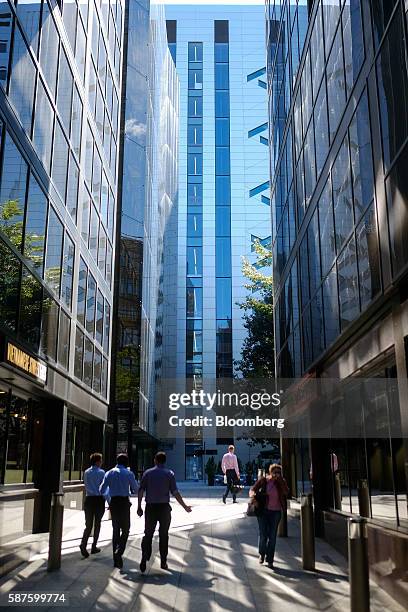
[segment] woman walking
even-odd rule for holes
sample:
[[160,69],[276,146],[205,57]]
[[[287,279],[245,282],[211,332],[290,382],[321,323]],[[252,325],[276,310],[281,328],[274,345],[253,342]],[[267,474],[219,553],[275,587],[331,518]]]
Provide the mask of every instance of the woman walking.
[[269,568],[273,569],[273,565],[276,542],[277,530],[282,515],[282,511],[286,509],[286,500],[288,493],[288,487],[282,475],[282,467],[278,464],[272,464],[269,468],[269,474],[258,479],[250,491],[250,496],[256,498],[257,515],[259,530],[259,563],[264,563],[265,557]]

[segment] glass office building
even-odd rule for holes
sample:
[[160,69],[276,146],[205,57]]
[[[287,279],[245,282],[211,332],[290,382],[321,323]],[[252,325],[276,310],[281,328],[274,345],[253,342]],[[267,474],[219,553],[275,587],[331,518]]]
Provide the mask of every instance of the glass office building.
[[[168,41],[180,80],[180,129],[178,224],[178,269],[176,311],[177,319],[176,378],[186,388],[201,388],[205,382],[206,391],[217,384],[216,380],[232,378],[234,371],[234,360],[239,360],[242,346],[246,333],[239,304],[246,297],[245,280],[242,274],[242,255],[254,262],[253,244],[258,238],[265,244],[270,243],[270,204],[269,197],[267,97],[264,34],[264,5],[261,1],[238,3],[228,0],[219,4],[202,2],[186,4],[175,1],[166,3]],[[215,428],[190,428],[168,449],[169,459],[179,478],[200,479],[204,477],[203,466],[211,453],[217,460],[235,436],[220,438]],[[198,409],[191,407],[188,414],[193,416]]]
[[141,2],[129,0],[125,8],[124,66],[122,97],[122,141],[120,155],[117,236],[113,333],[110,413],[106,439],[106,452],[112,462],[118,452],[128,452],[132,469],[139,473],[151,465],[158,442],[155,436],[155,409],[154,405],[155,383],[164,375],[169,376],[170,360],[162,363],[163,346],[171,342],[171,314],[166,305],[174,291],[176,270],[173,253],[177,240],[177,225],[171,226],[176,211],[177,183],[178,92],[178,84],[174,63],[168,50],[163,7],[160,2]]
[[61,490],[62,481],[80,481],[91,450],[101,449],[103,424],[107,419],[112,291],[112,265],[117,183],[117,165],[122,46],[123,8],[121,0],[102,0],[26,1],[0,3],[1,38],[0,43],[0,325],[0,486],[2,490],[0,536],[3,550],[7,551],[7,542],[25,532],[48,531],[51,492]]
[[[365,437],[352,440],[298,440],[286,444],[286,468],[294,496],[309,489],[313,463],[313,489],[318,528],[335,543],[346,542],[345,517],[362,511],[358,500],[364,482],[368,485],[370,563],[376,575],[399,598],[403,590],[397,575],[408,555],[405,536],[408,528],[407,499],[407,379],[408,313],[407,286],[408,252],[406,246],[408,215],[408,193],[404,174],[408,142],[407,104],[408,92],[406,7],[402,1],[316,0],[312,2],[267,2],[268,79],[271,152],[271,201],[274,273],[276,365],[278,378],[307,377],[342,379],[361,377],[396,380],[395,393],[378,394],[368,385],[363,396],[364,409],[383,420],[385,431],[390,431],[389,414],[396,413],[401,424],[398,437],[385,433],[382,438]],[[299,36],[300,16],[309,10],[306,37]],[[330,472],[330,456],[334,452],[339,460],[336,478]],[[338,403],[348,402],[339,385]],[[383,571],[385,562],[396,569]],[[340,482],[340,493],[335,490],[336,481]]]

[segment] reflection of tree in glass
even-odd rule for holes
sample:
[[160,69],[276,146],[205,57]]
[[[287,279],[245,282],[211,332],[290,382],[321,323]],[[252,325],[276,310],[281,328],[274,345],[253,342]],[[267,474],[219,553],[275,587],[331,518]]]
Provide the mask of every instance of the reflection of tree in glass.
[[19,249],[21,248],[21,244],[23,225],[23,211],[19,204],[19,200],[9,200],[0,205],[0,226],[2,231],[14,246]]
[[128,346],[117,352],[116,361],[116,402],[130,402],[137,405],[139,399],[139,395],[140,379],[139,375],[140,365],[140,347]]
[[2,325],[14,330],[16,326],[16,316],[18,300],[18,294],[20,270],[20,265],[17,258],[0,238],[0,320]]
[[245,288],[250,292],[245,299],[239,306],[243,313],[244,326],[248,332],[242,347],[241,359],[234,363],[237,373],[244,378],[274,378],[274,342],[273,319],[273,284],[272,277],[260,271],[260,268],[271,267],[272,261],[272,255],[271,250],[263,246],[259,242],[255,242],[254,247],[257,257],[256,263],[252,264],[244,257],[242,271],[249,282],[245,284]]

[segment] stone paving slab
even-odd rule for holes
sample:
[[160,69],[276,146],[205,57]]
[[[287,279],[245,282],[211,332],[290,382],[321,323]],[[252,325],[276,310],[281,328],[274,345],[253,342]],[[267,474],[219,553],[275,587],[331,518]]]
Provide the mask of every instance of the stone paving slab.
[[[155,538],[152,559],[144,576],[139,571],[141,537],[143,529],[143,520],[138,518],[132,507],[132,527],[122,571],[113,568],[110,540],[110,521],[104,521],[101,553],[83,561],[77,548],[83,527],[83,515],[79,512],[77,522],[64,537],[62,568],[58,572],[46,573],[46,551],[32,562],[18,568],[0,581],[0,596],[18,592],[64,592],[70,599],[67,609],[77,611],[157,612],[162,611],[192,612],[251,611],[305,612],[312,610],[331,612],[347,612],[349,608],[349,591],[347,571],[344,558],[323,541],[316,540],[316,572],[306,572],[301,568],[300,545],[300,525],[297,519],[289,518],[289,538],[278,538],[275,571],[258,564],[257,546],[257,519],[245,517],[246,499],[241,499],[238,504],[222,504],[220,497],[222,490],[198,485],[181,488],[194,512],[186,514],[177,504],[173,504],[172,523],[170,535],[169,572],[160,569],[157,534]],[[399,612],[403,609],[376,586],[371,585],[371,612]],[[62,608],[53,606],[42,609],[57,610]]]

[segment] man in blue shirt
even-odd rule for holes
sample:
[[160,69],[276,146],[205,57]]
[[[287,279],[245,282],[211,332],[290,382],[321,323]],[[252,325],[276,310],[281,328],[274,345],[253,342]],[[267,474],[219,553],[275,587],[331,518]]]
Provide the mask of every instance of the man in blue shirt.
[[86,470],[84,474],[84,481],[86,496],[84,504],[85,520],[85,528],[80,546],[80,550],[83,557],[89,557],[87,550],[87,543],[93,527],[93,544],[91,550],[92,555],[101,551],[97,546],[101,525],[101,521],[105,510],[105,500],[99,489],[105,475],[105,471],[101,469],[102,461],[102,455],[99,453],[93,453],[90,457],[91,467]]
[[157,523],[159,521],[159,547],[161,559],[161,569],[168,569],[167,561],[168,549],[168,535],[171,519],[170,492],[188,513],[191,512],[191,507],[186,505],[182,497],[178,491],[173,471],[165,468],[166,456],[165,452],[158,452],[154,459],[155,467],[151,468],[144,472],[140,484],[138,496],[138,507],[137,514],[142,517],[143,513],[141,505],[144,491],[146,496],[145,517],[145,529],[144,536],[142,540],[142,559],[140,565],[140,569],[142,573],[146,570],[146,563],[150,559],[152,551],[152,541]]
[[129,500],[129,494],[136,494],[138,490],[138,485],[134,475],[128,468],[129,462],[128,458],[126,454],[119,454],[117,458],[117,465],[106,473],[103,481],[100,487],[100,493],[105,494],[109,488],[110,503],[109,506],[111,512],[113,533],[112,538],[113,555],[114,567],[123,568],[123,562],[122,557],[124,553],[130,529],[130,510],[131,504]]

